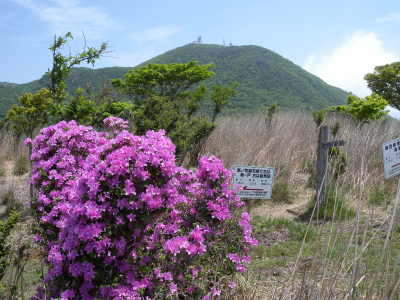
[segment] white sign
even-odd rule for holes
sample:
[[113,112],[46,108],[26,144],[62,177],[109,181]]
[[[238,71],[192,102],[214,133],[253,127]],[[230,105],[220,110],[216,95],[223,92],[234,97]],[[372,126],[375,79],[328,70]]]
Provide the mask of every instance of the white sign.
[[241,185],[243,189],[238,195],[240,198],[263,199],[271,199],[273,181],[274,173],[274,168],[263,167],[245,166],[234,166],[233,188],[235,188],[235,185]]
[[383,158],[384,170],[384,175],[385,179],[387,179],[399,174],[400,174],[400,138],[399,138],[383,144],[382,145]]

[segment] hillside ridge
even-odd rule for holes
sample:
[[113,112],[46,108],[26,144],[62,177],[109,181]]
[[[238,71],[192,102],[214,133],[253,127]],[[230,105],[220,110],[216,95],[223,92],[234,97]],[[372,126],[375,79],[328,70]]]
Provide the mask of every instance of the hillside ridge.
[[[92,86],[93,92],[97,92],[104,79],[122,78],[130,70],[152,63],[164,64],[171,63],[184,63],[190,61],[198,61],[200,65],[215,63],[215,68],[211,69],[216,75],[203,83],[209,88],[213,85],[226,84],[230,81],[239,83],[237,96],[233,98],[225,110],[223,114],[242,114],[263,111],[273,103],[277,103],[283,110],[304,110],[308,111],[326,108],[333,105],[340,105],[345,103],[347,96],[347,92],[329,85],[316,76],[306,71],[289,60],[270,50],[259,46],[227,46],[208,44],[188,44],[168,51],[134,67],[112,67],[93,69],[83,67],[73,68],[70,77],[66,80],[68,93],[72,96],[77,88],[84,88],[86,83]],[[26,92],[34,93],[49,83],[46,73],[40,79],[24,84],[0,83],[0,117],[4,117],[8,109]],[[211,108],[211,101],[205,101],[204,112],[209,112]]]

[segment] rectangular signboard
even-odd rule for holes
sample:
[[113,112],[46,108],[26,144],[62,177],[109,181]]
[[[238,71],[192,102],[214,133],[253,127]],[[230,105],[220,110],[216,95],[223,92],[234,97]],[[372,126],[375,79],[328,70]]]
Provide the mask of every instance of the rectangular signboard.
[[233,189],[238,184],[242,186],[243,190],[237,195],[241,198],[260,199],[271,199],[273,181],[274,173],[274,168],[265,167],[245,166],[234,166]]
[[399,174],[400,174],[400,138],[399,138],[383,144],[382,145],[383,160],[384,168],[384,175],[385,179],[387,179]]

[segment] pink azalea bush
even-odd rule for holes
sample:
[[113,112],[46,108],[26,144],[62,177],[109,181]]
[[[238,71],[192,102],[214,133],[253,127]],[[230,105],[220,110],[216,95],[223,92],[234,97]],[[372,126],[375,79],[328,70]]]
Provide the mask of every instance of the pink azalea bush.
[[247,213],[240,214],[239,209],[243,204],[230,187],[232,172],[225,169],[221,160],[213,156],[201,158],[197,172],[176,166],[174,153],[175,147],[162,131],[150,131],[144,136],[135,136],[122,128],[127,125],[121,120],[107,118],[104,122],[115,129],[113,138],[102,132],[97,132],[90,127],[79,126],[73,121],[60,123],[42,130],[32,143],[34,168],[31,180],[38,192],[38,197],[30,202],[37,224],[35,241],[43,245],[47,253],[48,274],[45,279],[47,291],[39,291],[36,298],[87,299],[206,299],[212,295],[219,296],[222,292],[215,289],[215,282],[224,276],[244,271],[246,263],[250,262],[248,248],[258,243],[251,235],[250,217]]

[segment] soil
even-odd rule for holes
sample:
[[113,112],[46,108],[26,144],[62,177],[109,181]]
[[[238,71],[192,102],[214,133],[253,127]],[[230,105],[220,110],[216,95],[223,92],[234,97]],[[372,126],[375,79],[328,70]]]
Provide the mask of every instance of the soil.
[[302,173],[298,173],[293,175],[290,183],[295,189],[294,193],[295,197],[292,203],[281,203],[275,202],[271,200],[263,200],[260,205],[254,206],[251,212],[251,215],[258,215],[275,218],[278,217],[284,217],[292,220],[297,218],[304,213],[307,208],[308,203],[315,194],[315,189],[307,187],[308,178],[308,174]]
[[13,175],[13,169],[14,165],[13,161],[5,161],[5,175],[2,177],[0,177],[0,214],[3,214],[6,209],[6,205],[3,205],[3,196],[10,190],[14,192],[15,201],[23,204],[24,211],[25,210],[29,209],[28,203],[29,199],[29,188],[28,184],[29,178],[29,172],[21,176],[17,176]]

